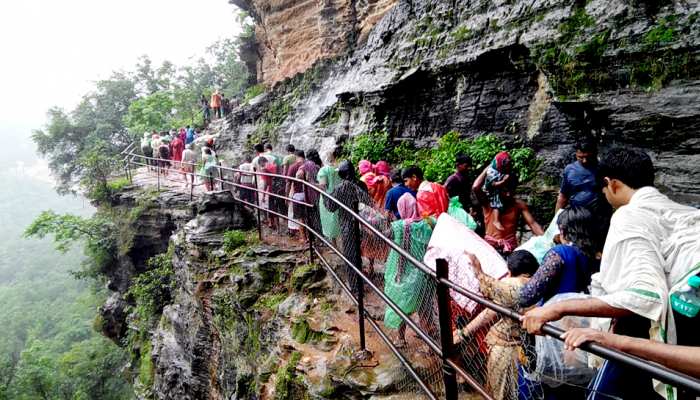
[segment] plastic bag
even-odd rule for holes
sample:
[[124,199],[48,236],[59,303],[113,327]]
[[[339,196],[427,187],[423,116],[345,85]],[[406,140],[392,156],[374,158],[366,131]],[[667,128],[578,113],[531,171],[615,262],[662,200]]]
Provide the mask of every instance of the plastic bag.
[[520,246],[515,249],[517,250],[526,250],[533,254],[540,264],[543,260],[545,255],[554,245],[553,238],[560,233],[557,222],[558,217],[562,210],[559,210],[554,216],[543,236],[534,236]]
[[[578,349],[571,351],[566,350],[563,341],[549,336],[537,336],[535,348],[537,356],[536,367],[534,373],[534,378],[551,387],[557,387],[563,383],[579,385],[587,385],[597,372],[588,366],[588,353]],[[590,328],[593,318],[585,317],[568,316],[550,324],[566,331],[573,328]],[[589,298],[590,296],[578,293],[564,293],[552,297],[545,305],[556,303],[564,300]]]
[[464,210],[459,200],[459,196],[455,196],[450,199],[448,208],[447,213],[454,218],[472,230],[476,230],[477,225],[471,215]]

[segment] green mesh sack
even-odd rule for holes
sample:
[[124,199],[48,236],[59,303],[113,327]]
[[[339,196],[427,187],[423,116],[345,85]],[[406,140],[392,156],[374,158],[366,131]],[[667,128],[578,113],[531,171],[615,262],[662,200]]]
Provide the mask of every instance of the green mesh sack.
[[468,212],[464,210],[459,200],[459,196],[451,197],[447,211],[448,215],[449,215],[456,219],[461,223],[468,227],[469,229],[474,230],[477,228],[477,224]]

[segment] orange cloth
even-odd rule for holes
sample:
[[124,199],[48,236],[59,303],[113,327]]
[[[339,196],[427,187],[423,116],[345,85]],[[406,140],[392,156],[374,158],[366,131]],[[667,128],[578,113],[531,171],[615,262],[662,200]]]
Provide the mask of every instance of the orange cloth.
[[213,108],[219,108],[221,105],[221,96],[217,93],[213,93],[211,97],[210,107],[211,106]]
[[374,191],[370,194],[374,201],[374,207],[378,209],[383,210],[384,209],[386,193],[392,188],[390,179],[385,176],[381,175],[377,175],[374,180]]

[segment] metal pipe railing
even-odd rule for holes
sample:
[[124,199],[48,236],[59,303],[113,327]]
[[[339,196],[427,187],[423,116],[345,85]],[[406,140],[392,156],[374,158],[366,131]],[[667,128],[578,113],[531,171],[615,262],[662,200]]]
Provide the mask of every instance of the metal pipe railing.
[[[601,345],[594,342],[587,342],[580,346],[581,349],[604,358],[618,362],[641,370],[647,373],[654,378],[672,385],[688,389],[696,393],[700,393],[700,380],[691,377],[656,363],[616,350]],[[511,319],[520,320],[523,315],[508,308],[504,307],[452,282],[447,279],[441,278],[439,282],[446,285],[460,294],[490,309]],[[561,340],[561,336],[565,331],[550,324],[544,324],[542,328],[542,332],[547,335],[555,338]]]
[[[316,231],[303,221],[293,219],[280,213],[270,210],[264,210],[269,213],[287,220],[291,220],[303,227],[309,232],[313,234],[334,252],[363,279],[367,281],[372,289],[386,301],[388,306],[392,308],[413,329],[415,333],[425,341],[432,350],[442,354],[440,348],[392,301],[377,288],[371,282],[351,261],[347,259],[343,253]],[[399,359],[399,360],[417,382],[421,388],[430,399],[437,399],[433,392],[406,359],[390,341],[384,332],[379,327],[371,317],[368,320],[383,341],[389,346],[391,350]],[[319,256],[327,267],[338,284],[348,293],[355,304],[359,306],[360,301],[352,295],[352,293],[332,269],[325,258]],[[368,315],[361,306],[358,312],[358,316],[360,323],[359,334],[361,342],[365,343],[364,320]],[[253,204],[244,200],[236,198],[237,201],[261,211],[263,209],[257,204]],[[313,248],[316,254],[320,254],[317,248]],[[361,345],[362,350],[366,349]]]
[[[452,290],[489,309],[509,318],[520,320],[521,316],[518,312],[502,306],[447,279],[447,265],[436,266],[435,272],[389,239],[358,214],[355,207],[349,207],[309,182],[297,178],[264,172],[251,172],[227,167],[215,166],[219,171],[219,181],[237,187],[255,191],[256,195],[256,205],[236,197],[236,200],[257,210],[259,235],[262,237],[260,222],[261,211],[298,223],[340,257],[360,279],[361,286],[367,285],[389,307],[399,316],[434,353],[442,358],[446,385],[446,395],[450,398],[455,398],[456,392],[453,388],[452,377],[455,371],[461,376],[478,392],[487,399],[492,399],[482,386],[452,359],[451,349],[452,336],[444,325],[451,320],[450,310],[441,310],[447,306],[439,307],[442,345],[438,344],[414,322],[390,299],[355,265],[319,232],[316,231],[303,221],[293,219],[269,209],[262,210],[259,200],[260,193],[274,196],[308,207],[314,207],[314,205],[265,191],[260,190],[257,185],[253,188],[224,180],[222,170],[247,175],[254,175],[256,183],[259,176],[266,176],[304,185],[305,190],[314,190],[321,196],[335,203],[352,217],[358,225],[361,225],[421,271],[436,280],[439,302],[444,303],[445,290]],[[632,355],[589,342],[582,345],[581,349],[610,360],[616,361],[639,369],[664,382],[700,393],[700,380]],[[434,394],[382,331],[372,318],[367,319],[388,346],[431,399],[435,398]],[[310,257],[316,254],[336,281],[351,298],[356,305],[360,306],[361,302],[355,297],[315,246],[310,244]],[[545,324],[542,329],[543,333],[560,340],[564,331],[549,324]],[[363,310],[359,313],[361,341],[364,345],[364,320],[367,313]],[[134,157],[164,161],[159,159],[131,153],[132,159],[125,158],[126,163],[132,162]],[[358,292],[364,294],[364,288]]]

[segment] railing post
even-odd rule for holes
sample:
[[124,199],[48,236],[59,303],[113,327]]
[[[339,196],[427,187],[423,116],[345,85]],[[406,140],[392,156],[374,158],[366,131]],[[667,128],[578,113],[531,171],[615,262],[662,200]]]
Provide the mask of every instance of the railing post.
[[[358,318],[359,330],[360,348],[361,352],[366,352],[365,327],[364,286],[364,281],[360,275],[358,274],[355,281],[355,291],[357,296],[358,306]],[[354,241],[354,251],[356,252],[350,260],[359,264],[354,266],[362,272],[361,242],[359,221],[353,218],[353,229],[355,233],[355,237],[348,239]],[[352,209],[355,214],[359,214],[359,205],[357,201],[353,201]],[[354,271],[350,270],[352,274]]]
[[157,176],[157,190],[160,191],[160,180],[161,166],[159,160],[155,162],[157,166],[156,168]]
[[255,189],[254,187],[255,194],[255,198],[257,214],[257,220],[258,232],[259,240],[262,240],[262,234],[261,213],[260,206],[261,204],[259,200],[260,192],[259,194],[258,178],[257,174],[254,174],[254,181]]
[[441,282],[441,278],[447,280],[449,269],[448,262],[444,259],[436,259],[436,289],[442,354],[443,368],[443,376],[445,388],[445,395],[447,400],[456,400],[458,397],[456,374],[454,368],[446,362],[454,353],[453,347],[452,324],[452,318],[450,304],[450,298],[449,287]]
[[223,175],[222,170],[220,167],[220,162],[219,164],[219,168],[217,168],[219,172],[219,178],[221,185],[221,190],[223,191],[225,190],[224,185]]
[[131,184],[131,180],[129,174],[128,161],[125,161],[124,169],[125,171],[125,175],[126,179],[130,181]]
[[133,177],[130,168],[130,163],[132,159],[127,158],[126,164],[127,172],[127,176],[129,180],[130,183],[133,184]]
[[312,264],[314,261],[314,255],[313,257],[314,251],[314,244],[313,239],[314,241],[314,235],[309,232],[308,231],[309,246],[308,251],[309,249],[309,264]]
[[186,180],[191,177],[188,175],[192,175],[192,179],[190,181],[190,201],[194,200],[193,199],[194,183],[195,181],[194,176],[195,178],[194,171],[194,165],[193,167],[193,171],[192,173],[188,172],[186,173],[185,178]]

